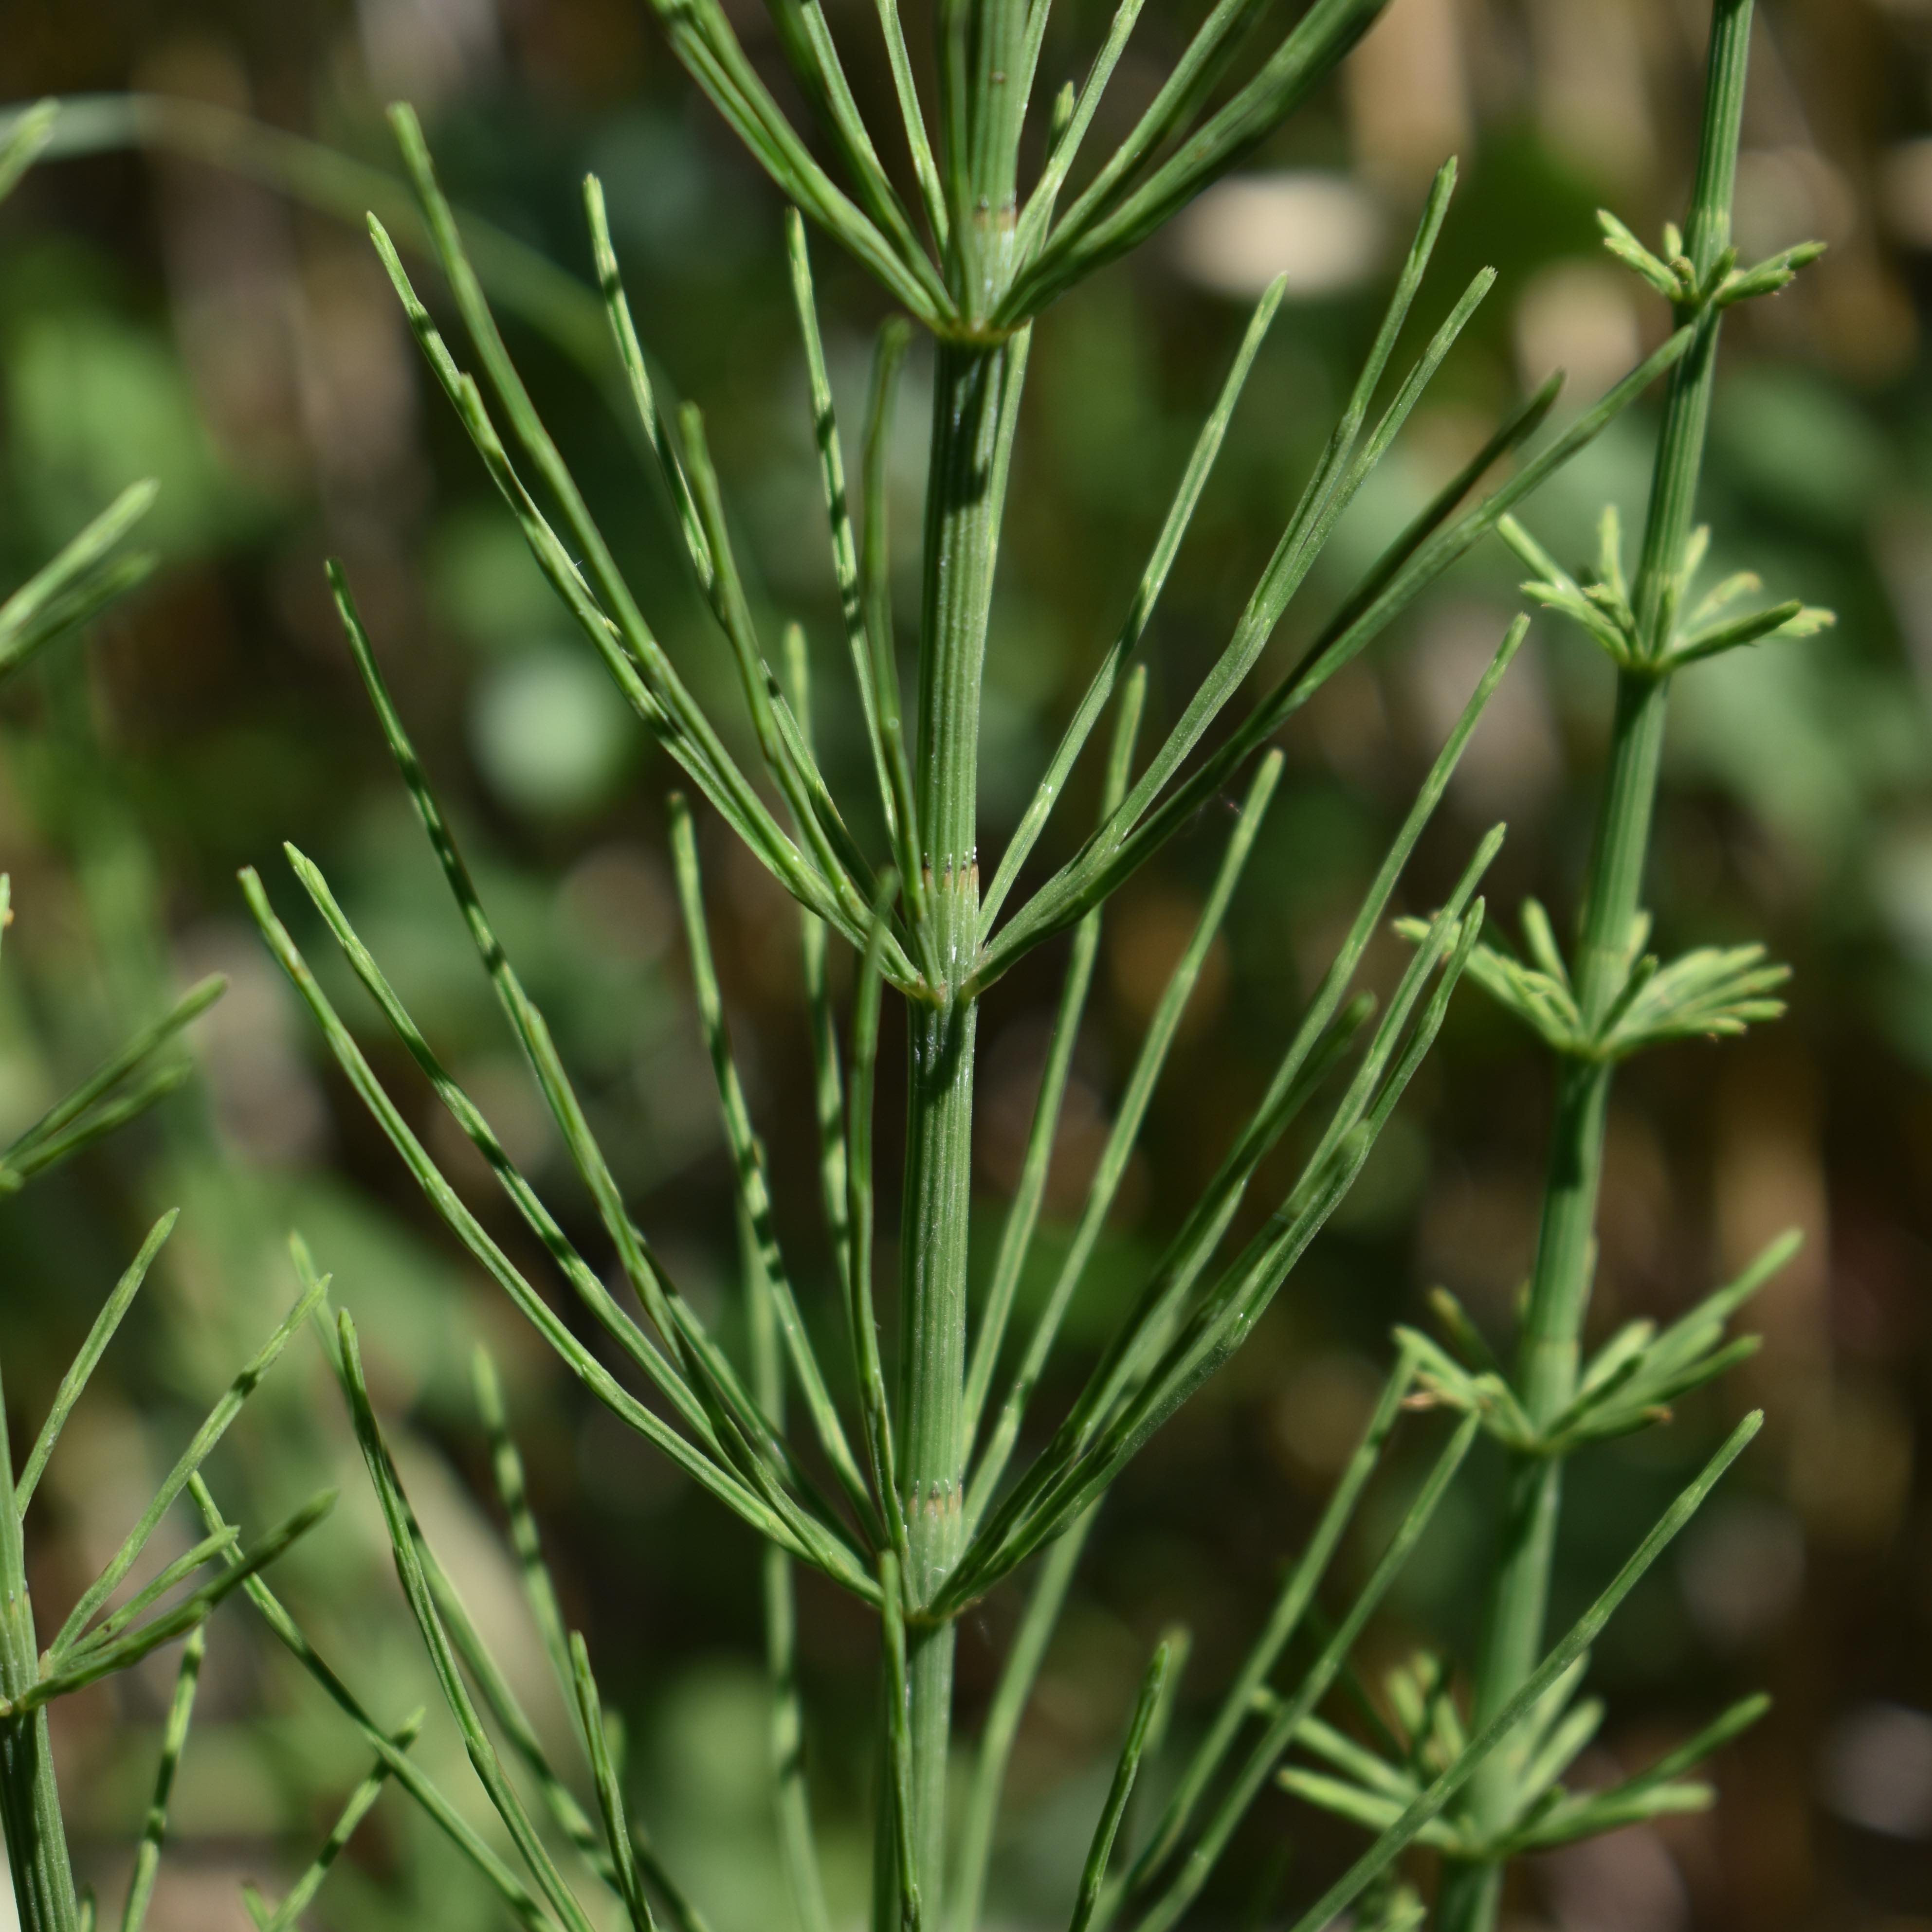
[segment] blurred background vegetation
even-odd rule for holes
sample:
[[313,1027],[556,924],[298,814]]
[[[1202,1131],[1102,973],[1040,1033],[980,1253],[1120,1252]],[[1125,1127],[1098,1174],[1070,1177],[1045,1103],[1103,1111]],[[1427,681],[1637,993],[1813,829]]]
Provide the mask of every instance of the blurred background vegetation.
[[[297,1224],[358,1316],[406,1475],[483,1622],[514,1647],[521,1613],[477,1482],[480,1432],[468,1399],[470,1343],[487,1340],[510,1378],[538,1511],[607,1694],[627,1712],[641,1812],[721,1932],[789,1923],[768,1839],[755,1544],[584,1400],[431,1225],[247,926],[233,878],[258,863],[290,916],[278,841],[311,853],[467,1088],[559,1210],[587,1220],[380,744],[328,606],[325,554],[341,554],[413,733],[454,807],[500,932],[593,1098],[640,1220],[699,1292],[734,1265],[729,1182],[666,874],[667,771],[569,632],[413,351],[360,230],[180,152],[89,152],[80,112],[0,218],[0,578],[11,585],[130,480],[155,475],[164,569],[134,602],[17,687],[0,712],[0,856],[15,879],[0,977],[0,1129],[29,1118],[168,988],[218,967],[233,978],[197,1032],[204,1078],[151,1120],[0,1210],[9,1385],[35,1414],[140,1232],[161,1205],[188,1209],[144,1307],[69,1429],[34,1552],[37,1593],[64,1606],[294,1283],[280,1244]],[[1719,561],[1836,608],[1822,641],[1775,644],[1692,672],[1680,686],[1652,886],[1669,947],[1764,935],[1797,969],[1789,1018],[1741,1042],[1648,1056],[1619,1084],[1606,1192],[1597,1319],[1669,1314],[1793,1222],[1810,1238],[1756,1307],[1762,1353],[1671,1429],[1579,1459],[1557,1611],[1591,1592],[1735,1409],[1762,1402],[1769,1426],[1685,1542],[1609,1633],[1595,1660],[1614,1714],[1602,1757],[1635,1767],[1729,1698],[1769,1688],[1777,1708],[1719,1766],[1716,1813],[1629,1833],[1542,1862],[1513,1906],[1521,1932],[1932,1928],[1932,5],[1927,0],[1784,0],[1762,9],[1739,186],[1747,257],[1818,235],[1818,269],[1730,324],[1705,510]],[[1555,364],[1570,372],[1567,408],[1662,336],[1663,308],[1596,247],[1594,209],[1651,234],[1681,211],[1708,10],[1699,0],[1401,0],[1341,82],[1168,240],[1083,288],[1039,326],[989,668],[983,800],[996,838],[1020,808],[1087,668],[1112,632],[1243,316],[1277,268],[1291,287],[1183,555],[1149,653],[1157,705],[1223,638],[1326,434],[1429,172],[1462,154],[1432,315],[1481,261],[1504,278],[1396,458],[1351,514],[1331,567],[1353,572],[1479,439],[1498,404]],[[9,100],[128,88],[260,117],[392,168],[380,106],[407,95],[459,202],[588,278],[576,184],[602,176],[648,344],[709,416],[726,480],[773,610],[806,622],[823,667],[822,724],[838,762],[864,755],[842,681],[834,604],[774,199],[629,0],[3,0],[0,91]],[[1197,1635],[1180,1720],[1204,1709],[1359,1426],[1392,1324],[1446,1282],[1499,1334],[1529,1262],[1549,1096],[1543,1055],[1477,998],[1459,1001],[1442,1046],[1332,1231],[1245,1352],[1116,1490],[1023,1733],[991,1906],[1015,1926],[1055,1922],[1153,1631],[1191,1622]],[[1289,779],[1188,1022],[1062,1372],[1081,1372],[1110,1284],[1172,1226],[1257,1086],[1340,922],[1517,600],[1499,545],[1339,678],[1294,724]],[[223,1612],[182,1776],[158,1928],[246,1925],[236,1887],[252,1874],[275,1892],[359,1774],[361,1749],[238,1609]],[[1411,884],[1417,908],[1498,816],[1492,904],[1534,891],[1567,914],[1589,833],[1585,803],[1606,719],[1610,672],[1541,622],[1473,748]],[[345,1506],[282,1573],[319,1641],[390,1722],[429,1694],[320,1352],[294,1350],[214,1472],[239,1508],[286,1508],[332,1468]],[[819,1245],[795,920],[732,840],[708,847],[727,994],[808,1298],[829,1292]],[[699,686],[726,669],[610,405],[596,332],[512,331],[644,603]],[[1056,1157],[1052,1206],[1078,1200],[1140,1024],[1182,944],[1218,848],[1213,826],[1178,842],[1111,914],[1101,982]],[[862,1909],[870,1647],[859,1612],[807,1579],[804,1666],[819,1804],[841,1916]],[[167,1683],[158,1664],[56,1709],[84,1866],[111,1876],[128,1855]],[[492,1909],[391,1792],[324,1891],[316,1922],[455,1928]],[[1481,1470],[1445,1512],[1371,1645],[1468,1650],[1487,1556]],[[1351,1849],[1346,1828],[1277,1796],[1258,1806],[1203,1920],[1269,1924]],[[1043,961],[988,1003],[978,1148],[989,1215],[1018,1166],[1053,976]],[[1528,520],[1567,559],[1606,496],[1640,511],[1648,428],[1630,422],[1569,470]],[[835,384],[856,422],[877,297],[819,250]],[[513,1252],[523,1249],[474,1156],[372,1026],[365,1040]],[[1104,111],[1124,121],[1194,8],[1149,8]],[[1015,1614],[1009,1591],[969,1624],[961,1648],[969,1730]],[[1102,29],[1092,0],[1062,0],[1047,55],[1074,74]],[[901,531],[917,528],[924,412],[900,412]],[[858,0],[832,8],[864,88],[886,86]],[[440,1711],[419,1750],[462,1781]],[[738,30],[768,66],[768,28],[747,2]],[[1320,586],[1274,648],[1284,655],[1322,609]]]

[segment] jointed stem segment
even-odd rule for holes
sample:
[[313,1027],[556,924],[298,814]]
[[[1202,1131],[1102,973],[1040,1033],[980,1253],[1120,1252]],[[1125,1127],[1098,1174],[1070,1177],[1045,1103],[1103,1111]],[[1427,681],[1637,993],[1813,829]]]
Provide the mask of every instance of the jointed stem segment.
[[[908,1136],[902,1218],[900,1474],[908,1546],[907,1597],[915,1608],[930,1601],[950,1574],[963,1544],[968,1263],[977,1000],[960,992],[977,955],[978,927],[976,790],[980,688],[1011,446],[1026,360],[1024,340],[986,352],[942,346],[938,357],[926,524],[926,556],[915,776],[931,942],[928,952],[942,979],[936,1005],[909,1007]],[[951,1621],[918,1623],[909,1634],[908,1681],[912,1760],[912,1832],[923,1912],[936,1924],[941,1905],[954,1634]]]

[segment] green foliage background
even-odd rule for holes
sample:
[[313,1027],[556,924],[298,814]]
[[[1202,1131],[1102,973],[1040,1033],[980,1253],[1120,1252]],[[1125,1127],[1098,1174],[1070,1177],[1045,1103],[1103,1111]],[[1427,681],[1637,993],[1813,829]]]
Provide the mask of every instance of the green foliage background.
[[[187,1212],[44,1490],[37,1594],[62,1606],[124,1528],[181,1419],[223,1380],[292,1297],[280,1236],[298,1221],[355,1313],[413,1492],[474,1603],[512,1634],[520,1613],[483,1528],[467,1340],[482,1335],[510,1377],[535,1502],[606,1694],[632,1725],[641,1812],[721,1930],[785,1922],[765,1798],[753,1540],[582,1399],[431,1225],[316,1046],[247,925],[235,868],[313,854],[401,992],[566,1221],[587,1218],[415,827],[328,604],[320,559],[344,556],[398,700],[641,1218],[689,1285],[734,1264],[727,1171],[675,925],[660,801],[669,778],[563,621],[414,355],[359,231],[203,163],[107,152],[48,163],[0,215],[0,578],[9,586],[128,482],[153,474],[166,563],[109,622],[19,683],[0,710],[0,855],[18,921],[0,975],[0,1129],[28,1119],[126,1028],[214,967],[234,986],[197,1035],[205,1078],[128,1134],[0,1208],[9,1378],[31,1414],[160,1205]],[[1746,253],[1822,232],[1832,253],[1727,333],[1705,508],[1719,562],[1832,608],[1826,638],[1689,674],[1674,715],[1651,898],[1672,946],[1762,936],[1797,969],[1790,1013],[1720,1061],[1696,1045],[1648,1057],[1624,1078],[1613,1115],[1595,1320],[1667,1316],[1794,1220],[1805,1255],[1754,1306],[1767,1346],[1672,1429],[1578,1460],[1555,1616],[1563,1620],[1707,1453],[1727,1418],[1762,1402],[1769,1425],[1687,1541],[1614,1624],[1596,1660],[1614,1697],[1609,1753],[1633,1766],[1761,1683],[1774,1714],[1717,1767],[1721,1807],[1533,1872],[1527,1924],[1618,1928],[1932,1927],[1932,1855],[1844,1815],[1846,1756],[1874,1702],[1932,1708],[1932,390],[1921,347],[1932,176],[1932,16],[1907,0],[1768,4],[1755,57],[1740,239]],[[132,87],[215,101],[392,166],[378,108],[407,93],[424,112],[451,193],[582,278],[577,182],[603,176],[640,327],[676,388],[704,406],[770,610],[804,620],[830,694],[839,644],[778,208],[627,0],[6,0],[0,89],[11,99]],[[1197,1646],[1178,1721],[1206,1709],[1360,1425],[1389,1327],[1444,1282],[1498,1333],[1526,1273],[1549,1100],[1541,1056],[1480,999],[1459,1000],[1442,1043],[1334,1228],[1246,1350],[1138,1462],[1077,1587],[1017,1760],[993,1904],[1017,1924],[1044,1922],[1070,1888],[1147,1642],[1176,1617]],[[1324,566],[1351,572],[1555,358],[1579,387],[1662,336],[1597,245],[1592,210],[1606,200],[1645,233],[1680,210],[1693,129],[1702,10],[1671,0],[1404,0],[1267,166],[1346,172],[1403,228],[1450,146],[1465,158],[1439,290],[1493,261],[1505,278]],[[1159,1244],[1240,1114],[1516,596],[1500,544],[1338,679],[1289,732],[1290,766],[1058,1371],[1077,1376],[1111,1274]],[[1087,668],[1108,638],[1245,316],[1157,244],[1054,309],[1038,328],[990,660],[982,800],[989,820],[1023,804]],[[359,1749],[230,1614],[212,1646],[155,1927],[244,1924],[235,1880],[271,1882],[359,1774]],[[1378,304],[1374,280],[1291,302],[1257,364],[1155,631],[1151,671],[1185,689],[1236,610],[1321,440]],[[1426,844],[1411,910],[1447,886],[1474,833],[1506,815],[1492,901],[1573,904],[1604,715],[1606,668],[1541,620]],[[346,1477],[338,1516],[283,1567],[323,1646],[398,1714],[424,1698],[425,1672],[319,1354],[299,1350],[236,1432],[217,1490],[281,1510]],[[728,838],[707,854],[728,997],[802,1292],[828,1305],[829,1257],[816,1251],[809,1067],[794,919]],[[512,344],[661,634],[701,694],[729,669],[617,416],[554,342],[517,328]],[[1069,1103],[1049,1210],[1077,1203],[1135,1035],[1218,856],[1218,838],[1180,839],[1122,897]],[[802,1585],[804,1684],[835,1906],[863,1897],[857,1820],[873,1694],[861,1613]],[[79,1856],[104,1873],[137,1823],[167,1694],[164,1666],[64,1703]],[[416,1820],[386,1798],[320,1908],[323,1923],[459,1928],[486,1910]],[[1492,1512],[1481,1481],[1447,1506],[1375,1642],[1471,1646]],[[980,1126],[989,1201],[1016,1169],[1044,1048],[1050,973],[1023,968],[990,998]],[[1348,1835],[1278,1794],[1259,1807],[1203,1910],[1219,1923],[1312,1895]],[[1567,562],[1606,496],[1636,521],[1649,426],[1618,424],[1538,500],[1529,521]],[[818,256],[834,380],[854,421],[878,298],[829,248]],[[960,1655],[970,1726],[1014,1612],[1010,1592],[967,1624]],[[915,363],[895,472],[914,526],[924,416]],[[827,701],[828,763],[859,780],[856,707]],[[425,1129],[513,1253],[467,1145]],[[427,1124],[427,1093],[372,1024],[365,1045]],[[1068,6],[1048,52],[1070,71],[1101,30]]]

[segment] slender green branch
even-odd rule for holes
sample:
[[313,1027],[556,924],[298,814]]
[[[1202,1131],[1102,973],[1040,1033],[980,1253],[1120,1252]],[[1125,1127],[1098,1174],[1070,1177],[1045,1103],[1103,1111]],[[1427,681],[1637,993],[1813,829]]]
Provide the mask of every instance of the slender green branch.
[[[969,1455],[981,1420],[1007,1324],[1027,1259],[1046,1190],[1066,1087],[1099,946],[1101,916],[1098,908],[1077,928],[1065,968],[1047,1062],[1042,1072],[1019,1182],[1011,1202],[972,1349],[965,1399],[964,1434]],[[1145,699],[1145,667],[1137,667],[1123,690],[1102,794],[1101,816],[1108,816],[1124,796]]]
[[[801,1932],[831,1932],[812,1819],[806,1770],[803,1708],[798,1687],[795,1595],[790,1558],[782,1549],[768,1544],[762,1553],[766,1664],[771,1700],[768,1739],[774,1796],[789,1890]],[[771,1292],[756,1237],[743,1216],[741,1243],[756,1393],[775,1427],[784,1424],[784,1364],[780,1352]]]
[[[1205,421],[1121,631],[1092,680],[1000,861],[981,910],[981,937],[983,944],[1055,806],[1084,745],[1110,698],[1126,662],[1139,647],[1220,449],[1237,401],[1286,288],[1285,278],[1277,278],[1258,304],[1213,410]],[[1112,819],[1122,800],[1114,799],[1104,818]]]
[[127,1575],[173,1504],[239,1413],[245,1402],[318,1305],[326,1282],[307,1288],[257,1354],[239,1371],[210,1412],[108,1564],[78,1600],[50,1648],[58,1655],[74,1644]]
[[442,1175],[383,1087],[268,903],[258,879],[251,871],[243,875],[244,892],[270,950],[315,1017],[338,1063],[437,1212],[588,1390],[620,1419],[661,1449],[699,1484],[759,1529],[834,1574],[861,1597],[871,1599],[877,1585],[856,1562],[850,1547],[826,1525],[796,1509],[777,1487],[762,1482],[762,1466],[754,1461],[729,1469],[680,1435],[617,1382],[515,1267]]
[[987,1868],[1007,1768],[1019,1726],[1095,1518],[1092,1510],[1075,1520],[1043,1556],[1022,1618],[1011,1645],[984,1723],[973,1768],[949,1906],[949,1932],[972,1932],[978,1926]]
[[[869,646],[858,549],[853,532],[843,450],[819,323],[806,234],[795,211],[788,211],[786,228],[795,301],[805,352],[813,430],[830,523],[835,579],[883,814],[888,832],[899,845],[897,802],[879,722],[883,706],[876,686],[875,662]],[[905,864],[904,848],[900,844],[901,867]]]
[[150,1266],[178,1220],[179,1209],[170,1209],[156,1222],[134,1259],[116,1285],[63,1377],[47,1418],[14,1486],[14,1508],[23,1517],[64,1426],[118,1327],[143,1283]]
[[636,1229],[566,1070],[543,1015],[530,998],[494,932],[470,873],[403,724],[339,568],[331,566],[330,580],[349,641],[381,728],[485,970],[634,1292],[685,1372],[682,1376],[651,1346],[625,1316],[510,1162],[477,1110],[447,1077],[334,902],[318,872],[300,861],[296,868],[358,975],[518,1208],[599,1323],[664,1391],[700,1438],[715,1444],[714,1405],[729,1412],[726,1434],[743,1429],[780,1464],[788,1453],[771,1436],[729,1362]]
[[1159,1870],[1175,1849],[1242,1725],[1254,1712],[1258,1694],[1314,1601],[1315,1593],[1387,1444],[1413,1381],[1413,1358],[1405,1351],[1388,1378],[1366,1430],[1302,1553],[1290,1568],[1262,1632],[1242,1664],[1206,1732],[1191,1755],[1156,1825],[1123,1882],[1130,1892]]
[[974,1479],[967,1510],[969,1532],[999,1483],[1017,1437],[1032,1393],[1044,1370],[1060,1325],[1094,1251],[1132,1154],[1145,1114],[1187,1006],[1272,800],[1284,761],[1278,752],[1263,760],[1248,791],[1236,826],[1193,933],[1171,972],[1149,1022],[1065,1256],[1034,1328]]
[[[1221,742],[1130,830],[1119,824],[1095,836],[993,938],[983,956],[975,984],[988,986],[1020,956],[1114,890],[1179,829],[1330,676],[1355,656],[1428,585],[1462,556],[1513,507],[1588,444],[1690,346],[1692,331],[1681,329],[1555,440],[1461,518],[1453,513],[1485,472],[1532,434],[1553,405],[1558,390],[1553,380],[1509,419],[1393,545],[1360,591],[1326,627],[1298,664]],[[1116,820],[1136,809],[1131,794]]]
[[1164,1705],[1169,1677],[1180,1646],[1165,1640],[1158,1646],[1143,1679],[1113,1778],[1094,1833],[1081,1879],[1069,1932],[1086,1932],[1093,1923],[1116,1838],[1136,1781],[1142,1759],[1148,1750],[1156,1717]]
[[[892,602],[888,458],[900,380],[911,334],[903,319],[894,317],[882,325],[877,339],[864,435],[864,519],[861,556],[864,624],[870,662],[870,682],[878,706],[882,745],[894,810],[895,851],[909,919],[915,930],[930,936],[921,833],[907,752]],[[928,976],[938,976],[930,958],[925,962]]]
[[674,796],[672,802],[672,842],[680,902],[684,913],[699,1015],[716,1078],[726,1137],[735,1168],[741,1208],[756,1245],[758,1269],[822,1450],[870,1538],[878,1540],[879,1522],[873,1498],[850,1448],[794,1295],[776,1232],[762,1152],[732,1053],[704,908],[694,830],[684,802]]
[[1474,1441],[1479,1424],[1467,1418],[1438,1456],[1367,1582],[1294,1691],[1275,1708],[1206,1820],[1189,1855],[1140,1919],[1137,1932],[1167,1932],[1197,1894],[1236,1827],[1261,1790],[1303,1722],[1325,1696],[1375,1608],[1379,1605],[1436,1511]]
[[569,1640],[574,1713],[590,1762],[605,1844],[612,1862],[613,1875],[634,1932],[655,1932],[653,1916],[641,1884],[605,1720],[584,1641],[578,1633],[572,1632]]
[[897,0],[876,0],[877,10],[902,121],[931,238],[942,256],[949,250],[950,224],[944,193],[919,99]]
[[[222,975],[212,975],[195,985],[167,1014],[130,1040],[84,1082],[32,1123],[0,1155],[0,1194],[13,1192],[27,1179],[102,1135],[168,1090],[155,1082],[128,1090],[122,1084],[141,1072],[164,1045],[221,996],[227,982]],[[163,1069],[159,1078],[169,1084],[179,1084],[181,1072]]]
[[[449,1799],[368,1713],[335,1672],[313,1648],[287,1611],[259,1575],[245,1580],[242,1588],[278,1640],[350,1720],[380,1759],[464,1858],[479,1873],[529,1932],[556,1932],[557,1922]],[[214,1498],[198,1474],[191,1480],[190,1490],[206,1525],[213,1530],[226,1526]],[[242,1560],[232,1551],[226,1559],[233,1566]]]
[[[391,1768],[388,1761],[379,1756],[347,1800],[329,1834],[279,1905],[271,1910],[254,1886],[245,1880],[242,1893],[260,1932],[290,1932],[318,1892],[332,1865],[389,1780]],[[419,1733],[428,1713],[419,1706],[393,1734],[389,1742],[398,1751],[407,1751]]]
[[142,1932],[152,1898],[167,1831],[173,1781],[188,1732],[206,1645],[205,1630],[197,1628],[185,1643],[164,1731],[155,1787],[137,1851],[122,1918],[122,1932]]
[[452,1716],[457,1722],[472,1766],[542,1895],[569,1932],[593,1932],[592,1923],[557,1868],[485,1730],[464,1679],[424,1564],[413,1516],[369,1402],[354,1326],[345,1310],[337,1316],[339,1345],[357,1440],[382,1510],[397,1572]]
[[1455,1760],[1328,1892],[1296,1922],[1291,1932],[1319,1932],[1392,1862],[1491,1757],[1498,1746],[1533,1712],[1588,1650],[1633,1587],[1693,1516],[1712,1488],[1762,1426],[1762,1412],[1753,1412],[1740,1423],[1696,1479],[1680,1494],[1597,1598],[1501,1708],[1475,1732]]

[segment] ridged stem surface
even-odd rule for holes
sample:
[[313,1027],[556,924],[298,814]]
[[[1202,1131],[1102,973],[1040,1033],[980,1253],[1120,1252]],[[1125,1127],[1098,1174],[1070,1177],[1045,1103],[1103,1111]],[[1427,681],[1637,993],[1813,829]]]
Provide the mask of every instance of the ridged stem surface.
[[963,1524],[963,1396],[966,1355],[967,1269],[976,1004],[960,994],[976,952],[979,886],[975,840],[980,688],[1005,482],[1006,447],[1023,353],[1010,346],[980,350],[939,345],[926,520],[915,784],[935,959],[943,979],[933,1004],[911,1008],[907,1155],[902,1230],[899,1471],[907,1527],[911,1615],[907,1660],[912,1779],[911,1826],[923,1923],[938,1923],[945,1842],[945,1786],[951,1711],[954,1634],[951,1622],[918,1617],[958,1557]]

